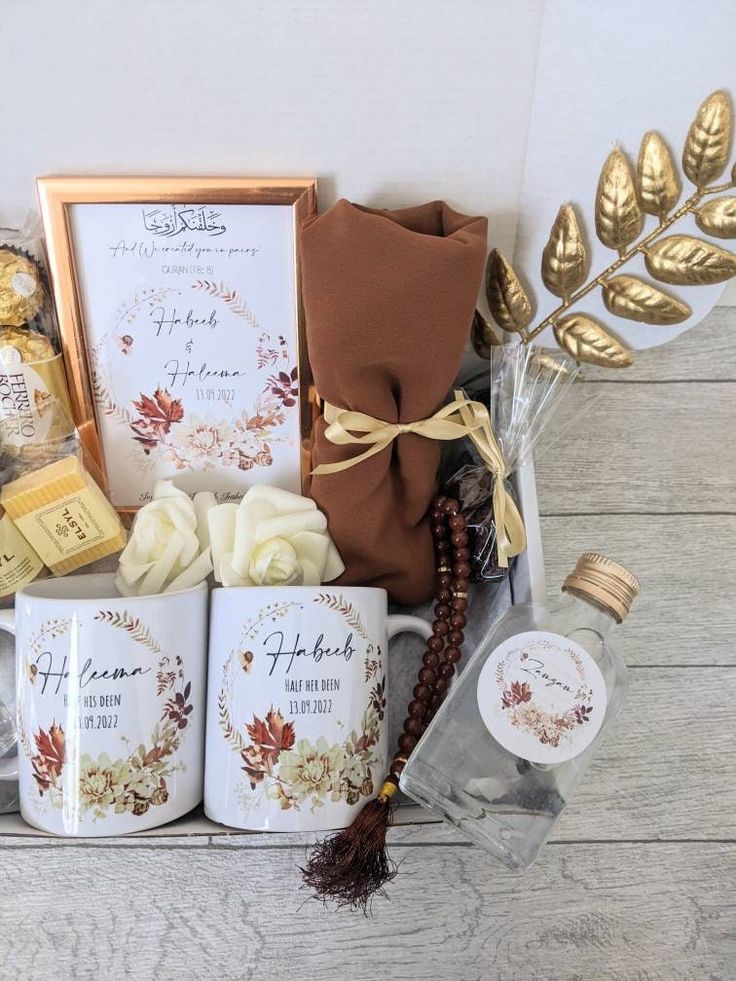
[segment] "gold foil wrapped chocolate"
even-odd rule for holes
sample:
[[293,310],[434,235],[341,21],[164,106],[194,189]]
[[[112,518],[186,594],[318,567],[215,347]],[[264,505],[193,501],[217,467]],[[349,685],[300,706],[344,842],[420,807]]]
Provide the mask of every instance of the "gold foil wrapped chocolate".
[[8,365],[41,361],[47,360],[54,357],[57,353],[48,337],[37,331],[15,326],[1,326],[0,331],[0,365]]
[[42,443],[48,440],[63,439],[73,432],[72,414],[65,377],[62,356],[56,353],[53,343],[43,334],[26,327],[0,327],[0,438],[4,444],[15,447]]
[[9,249],[0,249],[0,324],[19,327],[32,320],[42,307],[44,300],[44,291],[39,270],[33,261]]

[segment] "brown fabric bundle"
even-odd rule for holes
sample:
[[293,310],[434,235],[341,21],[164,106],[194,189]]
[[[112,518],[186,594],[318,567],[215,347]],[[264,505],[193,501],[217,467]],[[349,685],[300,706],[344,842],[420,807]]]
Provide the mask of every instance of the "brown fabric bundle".
[[[399,211],[377,211],[342,200],[306,226],[302,238],[302,285],[309,356],[318,396],[337,407],[364,412],[386,422],[410,422],[429,417],[443,404],[456,376],[469,333],[484,266],[487,222],[484,218],[463,216],[439,201]],[[310,493],[327,516],[330,530],[346,565],[343,584],[383,586],[396,601],[414,606],[429,599],[435,589],[435,565],[428,510],[436,485],[441,444],[410,432],[399,436],[388,448],[346,471],[313,477]],[[337,447],[326,440],[324,419],[318,418],[314,430],[312,466],[348,459],[364,449],[357,445]]]

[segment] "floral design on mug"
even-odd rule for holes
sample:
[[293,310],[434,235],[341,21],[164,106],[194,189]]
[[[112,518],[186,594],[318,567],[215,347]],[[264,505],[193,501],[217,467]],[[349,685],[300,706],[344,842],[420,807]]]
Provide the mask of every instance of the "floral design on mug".
[[325,606],[328,608],[341,614],[347,624],[354,630],[364,639],[368,642],[369,638],[362,620],[358,611],[350,602],[346,600],[342,594],[320,594],[314,598],[314,602]]
[[275,623],[280,619],[286,616],[291,610],[298,609],[303,609],[303,603],[292,601],[275,601],[261,608],[256,616],[244,623],[242,634],[242,641],[249,640],[255,640],[258,636],[260,627],[267,622]]
[[41,795],[56,786],[66,760],[66,747],[63,727],[53,721],[46,732],[41,726],[34,736],[36,752],[30,759],[33,772],[33,777],[37,784]]
[[271,706],[262,718],[254,713],[252,721],[239,728],[232,718],[229,707],[232,699],[233,664],[243,653],[236,649],[230,654],[223,667],[223,682],[218,697],[218,720],[221,731],[232,750],[240,756],[250,791],[262,790],[267,799],[278,803],[282,810],[297,809],[308,805],[312,811],[328,802],[356,804],[362,796],[371,796],[374,789],[374,769],[379,760],[376,750],[386,709],[386,680],[385,673],[371,688],[358,731],[352,730],[345,740],[329,744],[322,736],[313,742],[305,738],[298,739],[297,724],[294,720],[287,721],[280,709]]
[[365,673],[364,680],[367,682],[377,676],[380,664],[379,659],[381,655],[380,646],[378,649],[378,656],[376,656],[376,645],[369,643],[365,653],[364,664]]
[[306,803],[313,810],[324,805],[328,799],[333,803],[344,801],[351,805],[357,803],[361,796],[371,796],[374,786],[373,768],[377,761],[374,750],[380,736],[380,723],[384,717],[385,701],[382,695],[385,684],[385,676],[371,694],[370,701],[362,716],[360,732],[353,730],[344,742],[329,744],[321,736],[314,743],[304,738],[296,741],[295,723],[285,721],[281,712],[272,708],[263,720],[254,715],[252,723],[246,724],[245,728],[250,740],[241,751],[243,767],[253,791],[262,783],[267,798],[278,803],[282,810],[298,809]]
[[[182,656],[164,654],[146,625],[127,611],[100,610],[95,616],[96,620],[125,631],[136,642],[154,654],[160,654],[155,673],[156,695],[164,699],[160,717],[153,728],[148,745],[142,743],[126,757],[112,759],[106,752],[94,757],[86,753],[80,754],[76,790],[82,816],[90,812],[94,821],[105,818],[111,811],[116,814],[130,813],[136,816],[146,814],[151,807],[166,804],[169,794],[167,780],[180,766],[171,760],[180,747],[193,709],[191,702],[191,682],[185,680]],[[63,778],[67,759],[68,739],[62,726],[53,720],[47,731],[41,727],[34,733],[32,747],[21,726],[21,743],[29,758],[40,797],[54,808],[63,808],[64,794],[69,792],[69,782]],[[31,653],[40,649],[40,641],[45,636],[59,636],[68,626],[68,622],[50,621],[42,625],[30,644]]]

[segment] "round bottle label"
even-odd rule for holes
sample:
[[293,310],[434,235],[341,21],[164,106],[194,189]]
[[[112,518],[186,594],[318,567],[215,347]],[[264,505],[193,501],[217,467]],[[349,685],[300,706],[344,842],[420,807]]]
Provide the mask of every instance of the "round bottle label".
[[597,665],[585,649],[572,640],[551,632],[527,631],[510,637],[496,648],[486,661],[478,679],[477,698],[481,716],[491,735],[508,751],[531,762],[553,764],[569,760],[587,748],[600,730],[606,710],[607,696],[605,680]]

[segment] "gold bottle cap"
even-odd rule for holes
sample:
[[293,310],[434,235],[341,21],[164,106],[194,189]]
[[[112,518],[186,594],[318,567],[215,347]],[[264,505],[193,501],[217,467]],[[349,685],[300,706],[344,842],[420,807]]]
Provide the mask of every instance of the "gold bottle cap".
[[619,623],[623,622],[630,610],[632,602],[640,591],[640,584],[638,579],[622,565],[598,553],[586,552],[579,558],[573,571],[566,579],[563,585],[563,590],[588,599],[609,611]]

